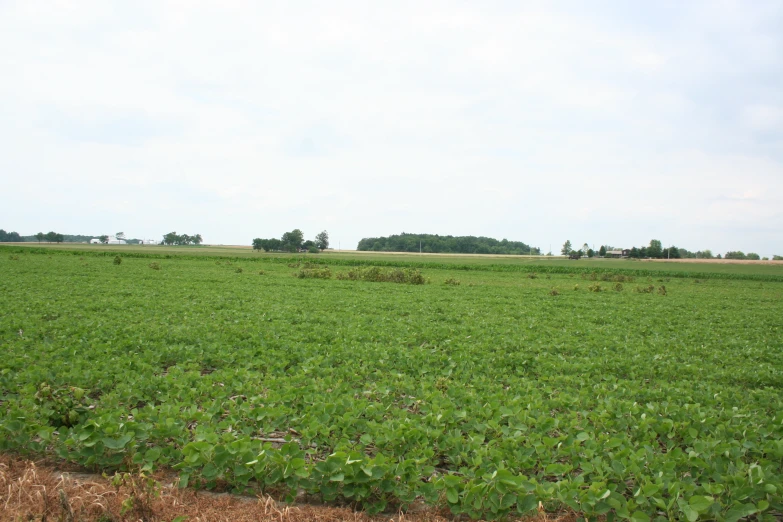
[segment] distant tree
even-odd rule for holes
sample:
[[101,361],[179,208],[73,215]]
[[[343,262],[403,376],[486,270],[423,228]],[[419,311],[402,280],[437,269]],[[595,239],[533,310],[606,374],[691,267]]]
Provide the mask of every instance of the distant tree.
[[601,257],[605,257],[606,255],[607,250],[605,246],[603,245],[602,245],[599,250],[598,255]]
[[176,232],[171,232],[163,236],[163,243],[166,245],[173,245],[178,244],[179,240],[179,237]]
[[321,250],[326,250],[329,246],[329,236],[327,231],[324,230],[315,236],[315,245]]
[[309,250],[311,246],[312,247],[315,247],[315,242],[311,240],[307,240],[302,243],[302,248],[305,249]]
[[108,235],[102,235],[98,237],[99,241],[103,244],[107,244],[108,242]]
[[662,244],[660,240],[652,239],[647,250],[647,257],[654,258],[659,258],[663,257],[663,251]]
[[777,255],[773,255],[772,260],[779,261],[783,261],[783,256]]
[[0,242],[20,242],[25,241],[18,232],[7,232],[0,228]]
[[632,247],[629,253],[629,257],[632,258],[638,259],[642,257],[640,249],[636,247]]
[[721,253],[720,255],[719,253],[716,257],[716,259],[722,259]]
[[589,249],[588,248],[587,253],[588,258],[591,258],[595,256],[595,252],[593,249]]
[[200,245],[203,241],[201,234],[197,234],[191,237],[192,240],[195,245]]
[[38,232],[35,236],[39,243],[45,238],[45,234],[41,232]]
[[260,251],[262,249],[267,250],[269,249],[264,248],[264,242],[266,241],[260,238],[254,238],[252,242],[253,249],[256,250]]
[[294,229],[293,231],[284,233],[281,239],[282,246],[283,250],[291,251],[295,251],[299,250],[302,246],[304,240],[304,236],[303,232],[299,229]]
[[126,238],[125,233],[123,232],[117,232],[115,236],[118,241],[125,240]]
[[52,243],[50,242],[55,242],[57,238],[57,233],[52,231],[49,231],[45,236],[46,241]]
[[680,249],[674,246],[670,246],[663,251],[662,256],[663,258],[672,259],[680,259]]
[[749,253],[746,255],[746,259],[751,260],[760,260],[760,258],[759,254],[755,253]]
[[567,240],[563,245],[561,249],[561,254],[564,255],[570,255],[570,254],[572,250],[572,246],[570,240]]
[[59,244],[60,243],[64,242],[64,235],[60,233],[56,233],[54,239],[55,242]]
[[586,243],[584,243],[581,249],[582,253],[586,256],[589,249],[589,245]]
[[747,259],[747,257],[743,252],[739,251],[730,251],[725,254],[724,259],[743,260]]

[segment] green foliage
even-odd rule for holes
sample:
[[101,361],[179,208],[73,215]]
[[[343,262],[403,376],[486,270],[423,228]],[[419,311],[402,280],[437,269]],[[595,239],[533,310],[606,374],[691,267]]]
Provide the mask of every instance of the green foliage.
[[664,257],[663,252],[662,244],[660,240],[652,239],[647,250],[647,257],[656,258],[660,258]]
[[314,245],[308,247],[308,253],[313,254],[317,254],[320,252],[319,248]]
[[369,267],[356,267],[351,269],[346,272],[341,272],[337,274],[337,279],[356,281],[385,282],[419,285],[424,284],[426,281],[423,275],[416,269],[396,268],[385,268],[377,266],[371,266]]
[[[24,241],[18,232],[7,232],[0,228],[0,242],[20,242]],[[41,233],[41,239],[43,239],[43,234]]]
[[444,253],[483,254],[506,254],[521,255],[526,254],[541,255],[540,249],[532,247],[522,242],[472,236],[442,236],[435,234],[421,234],[401,233],[403,234],[374,238],[363,238],[356,248],[360,251],[397,252],[413,252]]
[[309,278],[316,279],[329,279],[333,276],[329,267],[324,267],[320,268],[309,266],[305,266],[293,275],[300,279],[305,279]]
[[315,245],[318,249],[322,250],[326,250],[329,246],[329,236],[327,231],[324,230],[315,236]]
[[725,254],[724,259],[740,260],[744,260],[748,258],[747,257],[743,252],[739,251],[730,251]]
[[566,240],[561,249],[561,254],[566,256],[570,255],[573,250],[572,247],[570,240]]
[[[178,471],[181,485],[269,493],[291,501],[299,490],[320,500],[361,506],[371,512],[395,512],[421,500],[465,517],[498,519],[534,513],[541,501],[549,510],[572,509],[590,519],[738,520],[750,517],[776,517],[783,507],[783,375],[779,305],[780,281],[732,279],[734,272],[698,278],[703,284],[661,276],[668,297],[660,297],[649,271],[609,271],[553,265],[431,265],[350,267],[363,273],[422,269],[434,281],[460,278],[464,285],[374,285],[291,277],[290,263],[300,270],[319,270],[348,261],[326,255],[302,261],[280,255],[219,258],[171,255],[165,272],[149,273],[148,264],[168,254],[123,253],[122,270],[113,270],[108,250],[69,252],[35,247],[2,247],[3,254],[24,255],[23,263],[0,256],[0,343],[0,451],[60,459],[89,468],[130,472],[139,499],[154,497],[156,485],[142,479],[161,467]],[[581,273],[591,285],[617,286],[616,276],[649,279],[650,296],[629,292],[566,292],[552,298],[553,289],[570,287]],[[235,277],[236,261],[266,273],[264,278]],[[104,263],[83,263],[90,256],[107,258]],[[126,515],[142,518],[131,502]],[[531,271],[552,277],[526,278]]]
[[113,259],[113,264],[118,265],[120,265],[122,262],[122,258],[119,256],[115,256],[114,261]]
[[299,229],[295,229],[289,232],[285,232],[282,236],[280,241],[281,243],[281,250],[292,252],[298,251],[302,246],[304,240],[304,236],[303,232]]
[[171,232],[164,235],[163,238],[163,244],[168,245],[200,245],[203,241],[202,237],[199,233],[192,236],[185,234],[178,234],[175,232]]
[[149,264],[149,268],[158,271],[156,270],[161,270],[161,267],[159,263],[157,262],[152,262]]
[[777,255],[773,255],[772,260],[777,261],[783,261],[783,256]]
[[444,284],[454,286],[458,286],[461,284],[460,281],[452,277],[448,277],[444,282]]

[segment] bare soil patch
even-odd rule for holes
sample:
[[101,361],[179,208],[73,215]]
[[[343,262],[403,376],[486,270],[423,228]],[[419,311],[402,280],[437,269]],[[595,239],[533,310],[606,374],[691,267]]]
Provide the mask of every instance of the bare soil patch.
[[[359,522],[383,521],[388,522],[443,522],[455,519],[448,514],[425,510],[414,513],[372,516],[347,508],[302,504],[288,505],[279,503],[269,496],[251,497],[181,489],[166,483],[166,476],[160,475],[154,488],[145,487],[150,483],[137,475],[129,476],[119,485],[113,484],[111,478],[93,474],[58,471],[45,462],[36,462],[0,454],[0,522],[19,521],[149,522],[181,520],[189,522],[226,521],[238,522],[253,521],[297,522],[319,521],[324,522],[352,521]],[[572,514],[554,516],[542,512],[537,516],[518,520],[557,522],[574,522],[577,518]]]

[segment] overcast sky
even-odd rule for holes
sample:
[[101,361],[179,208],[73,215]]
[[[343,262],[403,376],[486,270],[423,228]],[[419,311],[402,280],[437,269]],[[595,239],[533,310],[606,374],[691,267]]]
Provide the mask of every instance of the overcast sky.
[[297,227],[309,238],[326,228],[335,247],[355,248],[359,238],[409,232],[506,237],[558,252],[563,241],[628,247],[659,239],[667,246],[783,255],[783,1],[768,1],[426,1],[218,1],[0,0],[0,227],[26,235],[49,230],[70,234],[126,233],[131,238],[161,238],[166,232],[201,233],[207,243],[249,245],[253,237],[277,237]]

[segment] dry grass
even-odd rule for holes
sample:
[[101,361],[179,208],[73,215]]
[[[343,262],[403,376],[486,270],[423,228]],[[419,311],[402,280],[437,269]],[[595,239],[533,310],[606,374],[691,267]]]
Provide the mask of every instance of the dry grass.
[[[182,490],[169,485],[156,488],[153,495],[149,490],[139,486],[143,481],[134,476],[133,482],[126,480],[120,485],[113,485],[111,480],[97,475],[57,472],[47,465],[0,454],[0,521],[129,522],[171,521],[182,516],[189,522],[226,521],[238,522],[249,521],[297,522],[316,521],[327,522],[348,521],[365,522],[376,521],[399,522],[439,522],[454,519],[447,514],[425,511],[414,513],[370,517],[364,513],[345,508],[310,505],[287,506],[267,497],[249,497]],[[541,512],[538,516],[526,519],[550,522],[573,522],[576,518],[573,514],[555,516]]]

